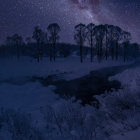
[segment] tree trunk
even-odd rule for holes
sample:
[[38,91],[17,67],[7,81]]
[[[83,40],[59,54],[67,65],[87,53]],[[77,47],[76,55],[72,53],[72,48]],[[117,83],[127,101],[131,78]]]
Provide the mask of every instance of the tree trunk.
[[93,44],[92,35],[91,38],[91,62],[93,62]]
[[52,61],[52,44],[50,44],[50,61]]
[[82,49],[82,45],[80,45],[80,58],[81,64],[83,62]]
[[113,47],[111,48],[112,60],[114,60],[114,48]]
[[108,58],[108,52],[107,47],[106,45],[105,57],[106,55],[106,61]]
[[111,46],[111,55],[113,61],[114,59],[114,43],[112,41]]
[[102,52],[103,53],[102,49],[103,45],[103,41],[101,39],[100,46],[100,62],[102,59],[102,54],[103,56]]
[[19,45],[17,43],[17,60],[21,59],[20,58]]
[[119,47],[118,42],[117,40],[116,42],[116,60],[118,60]]
[[53,59],[55,62],[56,52],[56,43],[54,43],[53,46]]
[[124,46],[124,63],[126,61],[127,55],[127,43],[125,43]]
[[91,43],[91,62],[93,62],[93,45]]
[[108,58],[108,46],[107,33],[107,29],[106,31],[106,48],[105,53],[106,61]]
[[40,60],[40,51],[39,53],[40,49],[39,51],[40,45],[39,41],[37,44],[37,61],[39,64]]

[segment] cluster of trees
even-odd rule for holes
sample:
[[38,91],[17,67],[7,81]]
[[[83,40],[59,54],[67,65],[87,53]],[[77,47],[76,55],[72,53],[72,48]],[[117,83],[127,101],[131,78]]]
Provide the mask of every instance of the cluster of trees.
[[[84,46],[88,44],[89,48],[90,46],[90,61],[92,62],[94,58],[95,54],[100,62],[104,57],[107,61],[109,57],[111,57],[113,61],[114,59],[118,60],[119,56],[123,56],[124,61],[126,61],[128,56],[130,55],[128,50],[130,49],[130,52],[133,52],[133,57],[136,57],[136,55],[139,51],[139,45],[135,43],[136,44],[130,44],[131,37],[130,33],[123,30],[120,27],[111,25],[96,25],[92,23],[91,23],[87,25],[87,26],[83,24],[79,24],[75,26],[75,30],[74,37],[75,41],[80,48],[79,50],[80,60],[82,63],[83,61],[83,55],[85,54],[84,50],[85,52]],[[59,34],[61,30],[60,26],[56,23],[52,23],[47,27],[47,31],[45,32],[37,26],[34,29],[32,37],[27,37],[26,40],[26,45],[23,40],[23,39],[20,35],[16,34],[10,37],[7,37],[6,42],[6,46],[8,46],[10,52],[13,52],[13,48],[15,48],[13,53],[16,53],[18,60],[20,57],[21,53],[23,53],[25,49],[24,48],[28,49],[31,48],[26,46],[31,46],[32,42],[32,39],[34,39],[36,43],[35,42],[34,49],[35,53],[34,56],[37,60],[39,63],[41,58],[42,59],[44,51],[43,49],[45,45],[46,47],[49,55],[50,59],[50,61],[55,61],[57,53],[57,49],[59,49],[55,46],[57,45],[60,38]],[[64,57],[69,56],[70,52],[67,48],[63,47],[60,47],[60,54],[64,56]]]
[[18,35],[19,34],[14,34],[14,35],[10,37],[9,35],[6,39],[6,45],[10,47],[10,52],[11,50],[12,52],[11,48],[12,49],[11,47],[15,47],[17,52],[17,58],[18,60],[20,56],[20,52],[21,48],[20,48],[24,43],[22,36]]
[[[50,58],[51,62],[53,59],[55,62],[56,54],[56,43],[58,39],[59,41],[59,37],[58,33],[60,32],[60,28],[58,24],[56,23],[52,23],[54,24],[50,24],[47,29],[48,31],[48,33],[43,31],[38,27],[40,26],[36,26],[34,29],[33,33],[32,38],[28,37],[27,36],[26,41],[28,45],[31,44],[32,39],[34,39],[36,42],[36,53],[35,58],[36,56],[38,63],[42,57],[43,51],[43,45],[45,44],[49,44],[51,45],[50,50]],[[12,47],[10,46],[16,47],[17,53],[17,57],[19,60],[21,50],[22,50],[21,48],[25,45],[22,37],[17,34],[12,35],[14,36],[8,37],[7,37],[6,41],[6,45],[10,47]]]
[[[123,31],[120,27],[111,25],[100,25],[96,26],[95,24],[91,23],[87,25],[87,26],[83,24],[79,24],[75,26],[75,34],[74,38],[79,46],[80,46],[80,59],[82,63],[83,61],[83,47],[85,42],[87,41],[91,49],[90,54],[91,52],[91,63],[93,60],[95,52],[94,54],[95,47],[97,51],[97,56],[99,60],[100,61],[105,55],[106,61],[108,58],[110,54],[112,59],[113,60],[116,56],[116,60],[118,60],[119,54],[119,47],[121,46],[123,47],[124,57],[124,61],[126,61],[128,54],[127,54],[129,43],[130,43],[131,35],[129,32]],[[136,49],[137,52],[138,45],[136,44],[133,45]]]
[[50,60],[51,62],[53,58],[54,62],[56,58],[56,44],[59,39],[59,33],[61,30],[58,24],[56,23],[52,23],[54,24],[50,24],[47,29],[49,33],[49,37],[47,33],[48,32],[43,32],[39,27],[35,27],[34,30],[32,39],[33,38],[35,41],[36,39],[37,47],[38,47],[37,50],[37,57],[39,63],[40,56],[42,55],[42,49],[41,44],[46,43],[48,42],[50,45]]

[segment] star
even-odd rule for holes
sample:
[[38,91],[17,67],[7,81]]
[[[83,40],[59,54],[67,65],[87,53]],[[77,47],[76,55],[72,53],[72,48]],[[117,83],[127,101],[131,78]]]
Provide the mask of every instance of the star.
[[19,0],[6,0],[4,1],[0,1],[0,31],[1,41],[5,39],[7,35],[11,35],[17,33],[25,37],[32,36],[33,29],[35,25],[40,25],[43,30],[46,31],[47,27],[50,23],[55,22],[59,24],[61,28],[61,42],[74,43],[73,35],[74,31],[74,26],[80,23],[87,24],[92,22],[95,24],[111,24],[119,26],[125,30],[131,32],[133,37],[132,42],[140,42],[139,38],[140,34],[140,30],[138,29],[140,24],[140,1],[138,0],[81,0]]

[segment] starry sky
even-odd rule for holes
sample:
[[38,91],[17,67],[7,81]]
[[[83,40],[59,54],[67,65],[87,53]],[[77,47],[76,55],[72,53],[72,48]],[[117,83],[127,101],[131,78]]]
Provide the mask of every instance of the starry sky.
[[124,30],[131,32],[133,37],[131,42],[136,42],[140,43],[140,38],[139,40],[140,34],[140,0],[0,0],[0,43],[7,36],[12,34],[17,33],[25,37],[32,36],[33,28],[34,26],[38,25],[44,30],[46,30],[49,23],[56,22],[60,25],[61,29],[61,42],[74,43],[73,36],[74,30],[74,26],[79,23],[87,24],[91,22],[97,24],[111,24],[120,26]]

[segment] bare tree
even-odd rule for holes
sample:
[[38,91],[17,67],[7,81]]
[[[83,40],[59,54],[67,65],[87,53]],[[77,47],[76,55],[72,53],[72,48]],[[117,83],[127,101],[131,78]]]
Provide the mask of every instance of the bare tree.
[[80,23],[81,24],[76,25],[75,28],[75,33],[74,38],[76,42],[80,47],[80,60],[82,64],[83,60],[83,53],[82,55],[83,51],[82,53],[83,49],[83,46],[86,39],[86,34],[85,29],[86,31],[86,26],[85,25]]
[[12,44],[13,42],[12,37],[8,36],[7,38],[6,36],[6,42],[5,42],[8,50],[8,54],[11,56],[12,56],[13,48],[12,49]]
[[115,48],[116,52],[116,60],[118,60],[119,50],[119,41],[121,40],[121,36],[122,32],[121,28],[120,28],[117,26],[114,27],[113,36],[113,40],[115,41],[115,45],[116,49]]
[[60,37],[59,36],[59,32],[61,31],[60,27],[57,23],[53,23],[49,25],[47,29],[48,29],[50,37],[49,35],[50,48],[51,46],[50,51],[50,60],[52,60],[52,56],[54,61],[55,61],[56,57],[56,44]]
[[87,37],[91,50],[91,63],[93,61],[94,53],[93,55],[94,51],[93,48],[94,50],[93,45],[94,41],[95,29],[94,31],[95,27],[95,24],[91,23],[87,25]]
[[37,57],[36,55],[37,59],[38,63],[40,60],[41,44],[42,36],[42,31],[37,25],[34,29],[34,30],[32,38],[35,40],[36,40],[37,44]]
[[126,61],[127,57],[127,53],[128,49],[127,51],[129,43],[129,42],[131,38],[131,34],[128,32],[124,31],[122,34],[123,44],[124,53],[123,51],[124,59],[124,63]]
[[14,34],[12,37],[13,45],[15,45],[17,50],[17,57],[18,61],[20,57],[20,49],[22,48],[20,48],[23,42],[23,41],[22,37],[17,34]]
[[135,43],[132,44],[133,50],[133,56],[135,59],[138,55],[139,57],[139,51],[140,49],[139,44]]
[[108,26],[110,26],[106,24],[105,27],[105,57],[107,61],[108,57],[108,52],[109,54],[108,50],[109,46],[108,47],[109,41],[109,33]]
[[105,29],[104,25],[99,25],[95,27],[95,32],[96,44],[97,50],[97,54],[99,61],[102,59],[103,53],[103,42],[105,34]]
[[114,42],[114,26],[113,25],[109,25],[108,28],[108,33],[109,37],[108,35],[109,39],[109,48],[111,53],[111,57],[113,61],[114,59],[115,53],[114,44],[115,40]]
[[43,56],[43,53],[44,47],[47,43],[48,41],[48,37],[47,32],[42,32],[41,36],[40,45],[40,56],[42,60]]

